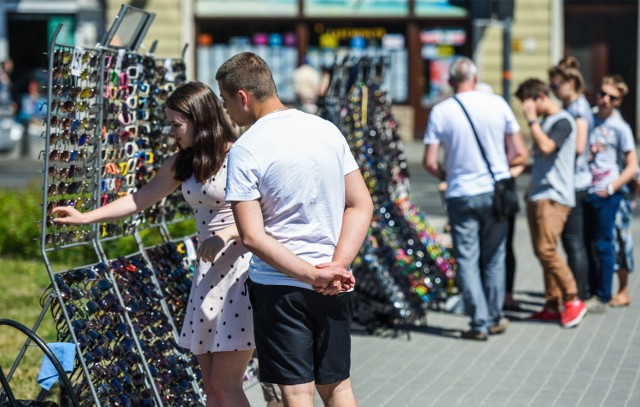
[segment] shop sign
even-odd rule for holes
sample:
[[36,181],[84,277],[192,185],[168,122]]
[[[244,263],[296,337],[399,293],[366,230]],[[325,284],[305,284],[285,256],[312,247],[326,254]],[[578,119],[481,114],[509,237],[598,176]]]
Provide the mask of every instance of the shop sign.
[[340,28],[327,28],[326,33],[334,37],[339,40],[350,40],[355,37],[359,37],[367,39],[373,39],[380,40],[386,33],[386,29],[382,27],[376,27],[370,28],[362,27],[342,27]]
[[423,30],[420,34],[420,40],[422,44],[435,44],[457,46],[461,46],[465,44],[466,40],[466,31],[463,29],[431,29],[427,30]]
[[467,10],[461,7],[451,5],[448,0],[415,0],[414,14],[418,16],[439,17],[467,17],[468,15]]
[[195,0],[195,5],[194,10],[197,17],[243,16],[263,16],[267,17],[280,16],[289,16],[293,17],[298,15],[298,0],[271,0],[267,1],[261,0],[236,0],[232,1],[226,0]]
[[385,34],[382,39],[382,47],[386,49],[405,49],[405,37],[401,34]]
[[304,0],[303,13],[308,16],[338,16],[342,17],[347,16],[351,17],[366,16],[408,16],[408,0],[311,0]]
[[447,58],[451,57],[455,55],[455,48],[451,46],[445,45],[425,45],[422,47],[421,54],[423,59],[432,59]]
[[337,48],[339,45],[339,39],[334,36],[328,33],[324,33],[319,36],[319,46],[322,48]]
[[467,40],[467,34],[464,28],[457,27],[449,28],[436,28],[424,30],[420,32],[421,50],[421,55],[423,62],[424,87],[422,90],[422,103],[425,107],[437,102],[443,98],[448,96],[450,92],[450,88],[448,82],[448,70],[451,63],[457,56],[462,54],[464,46]]

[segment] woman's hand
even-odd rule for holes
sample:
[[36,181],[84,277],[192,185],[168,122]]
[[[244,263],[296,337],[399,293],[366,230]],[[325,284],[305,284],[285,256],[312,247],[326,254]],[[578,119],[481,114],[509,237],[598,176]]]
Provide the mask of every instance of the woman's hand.
[[53,222],[60,224],[85,224],[89,223],[86,214],[83,213],[71,206],[60,206],[52,209],[51,216],[57,214],[58,216],[53,218]]
[[220,251],[225,247],[226,243],[224,239],[217,235],[211,237],[206,239],[199,244],[197,251],[197,257],[201,260],[206,261],[212,263]]

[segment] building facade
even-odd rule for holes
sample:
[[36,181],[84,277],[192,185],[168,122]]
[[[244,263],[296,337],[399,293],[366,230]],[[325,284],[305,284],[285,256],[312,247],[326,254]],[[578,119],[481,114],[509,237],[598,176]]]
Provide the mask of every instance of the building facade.
[[[213,76],[220,63],[232,53],[247,49],[264,55],[272,66],[283,100],[293,102],[294,96],[290,80],[293,69],[305,58],[319,69],[345,54],[386,55],[391,61],[387,84],[402,131],[409,138],[421,138],[430,107],[447,95],[446,69],[452,58],[458,55],[472,56],[478,62],[480,80],[491,86],[494,92],[503,94],[504,77],[510,79],[511,89],[528,77],[546,78],[547,68],[566,55],[575,55],[581,63],[587,84],[586,95],[592,103],[600,80],[605,73],[619,73],[628,81],[631,91],[623,106],[623,116],[635,126],[638,113],[638,0],[514,0],[513,19],[508,40],[510,69],[504,72],[505,20],[478,18],[460,1],[452,0],[131,0],[126,3],[155,13],[155,18],[139,50],[149,49],[156,40],[155,54],[160,57],[177,57],[184,51],[190,78],[202,80],[215,87]],[[0,3],[0,60],[11,56],[15,64],[14,80],[46,67],[46,52],[51,33],[60,22],[64,26],[59,40],[70,45],[93,46],[99,42],[119,11],[123,0],[5,0]]]

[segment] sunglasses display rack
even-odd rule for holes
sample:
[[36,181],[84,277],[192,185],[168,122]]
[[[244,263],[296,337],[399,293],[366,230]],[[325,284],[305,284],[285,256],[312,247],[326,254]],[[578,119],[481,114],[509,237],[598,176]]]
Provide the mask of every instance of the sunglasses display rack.
[[[176,345],[177,332],[155,272],[147,265],[157,259],[147,257],[149,253],[139,253],[95,265],[54,274],[55,285],[44,295],[55,297],[50,308],[57,328],[59,340],[77,343],[80,356],[70,377],[81,405],[93,405],[97,402],[103,405],[162,405],[181,406],[204,405],[204,400],[199,386],[200,374],[196,362]],[[176,248],[172,242],[163,249]],[[52,295],[55,288],[60,292],[59,296]]]
[[[154,176],[161,164],[173,151],[171,141],[168,136],[168,126],[163,103],[175,86],[185,80],[185,65],[179,60],[156,60],[152,56],[108,50],[93,50],[56,46],[53,52],[49,91],[49,106],[46,125],[45,180],[47,216],[53,207],[65,205],[85,210],[103,206],[123,196],[134,192]],[[56,225],[47,217],[44,243],[47,248],[59,248],[96,239],[105,240],[129,235],[135,230],[173,220],[176,213],[189,214],[187,204],[178,193],[142,213],[134,215],[123,221],[102,223],[90,231],[85,227]],[[77,61],[78,70],[74,70],[74,63],[69,61]]]
[[389,70],[389,61],[386,56],[348,56],[334,65],[328,94],[320,115],[336,124],[345,136],[359,166],[374,203],[374,214],[368,235],[352,268],[357,281],[354,320],[373,332],[380,328],[393,328],[406,324],[422,323],[429,305],[445,298],[453,286],[456,266],[451,253],[438,242],[436,232],[429,226],[424,213],[411,202],[408,168],[402,143],[396,131],[397,125],[391,113],[391,101],[382,85]]
[[[155,175],[160,165],[174,150],[170,141],[164,103],[175,86],[186,80],[183,59],[159,59],[130,51],[106,48],[79,48],[56,43],[61,26],[57,27],[50,45],[45,129],[43,212],[40,246],[52,284],[40,300],[43,310],[34,327],[34,333],[49,310],[52,314],[60,341],[76,343],[77,354],[70,378],[81,405],[164,406],[205,405],[199,369],[195,357],[177,345],[178,329],[184,319],[184,306],[190,291],[193,265],[194,237],[172,240],[166,224],[189,219],[191,210],[178,191],[150,209],[121,221],[87,225],[62,226],[52,221],[52,209],[57,206],[73,206],[82,211],[94,209],[134,192]],[[50,253],[76,246],[91,246],[101,263],[55,272],[47,258]],[[104,242],[130,235],[135,237],[139,252],[109,260],[103,248]],[[156,227],[165,243],[145,249],[139,231]],[[9,375],[9,379],[24,354],[25,344]]]

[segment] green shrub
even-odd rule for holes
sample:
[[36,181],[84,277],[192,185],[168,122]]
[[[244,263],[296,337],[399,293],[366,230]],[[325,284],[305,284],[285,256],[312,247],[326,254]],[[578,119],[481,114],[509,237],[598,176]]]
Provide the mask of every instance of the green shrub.
[[6,189],[0,190],[0,217],[3,226],[0,230],[0,256],[27,258],[33,259],[40,258],[40,243],[37,239],[40,235],[40,223],[42,216],[42,191],[32,185],[22,189]]
[[[41,231],[42,207],[42,191],[32,185],[22,189],[0,189],[0,217],[3,226],[0,230],[0,256],[28,259],[42,259],[39,239]],[[96,255],[91,245],[87,245],[49,252],[47,256],[49,261],[79,266],[96,262]],[[111,258],[138,251],[138,247],[132,235],[103,243],[106,254]],[[172,237],[178,237],[192,235],[197,231],[193,218],[189,217],[184,221],[169,225],[169,230]],[[140,232],[145,247],[159,244],[163,241],[155,229],[147,229]]]

